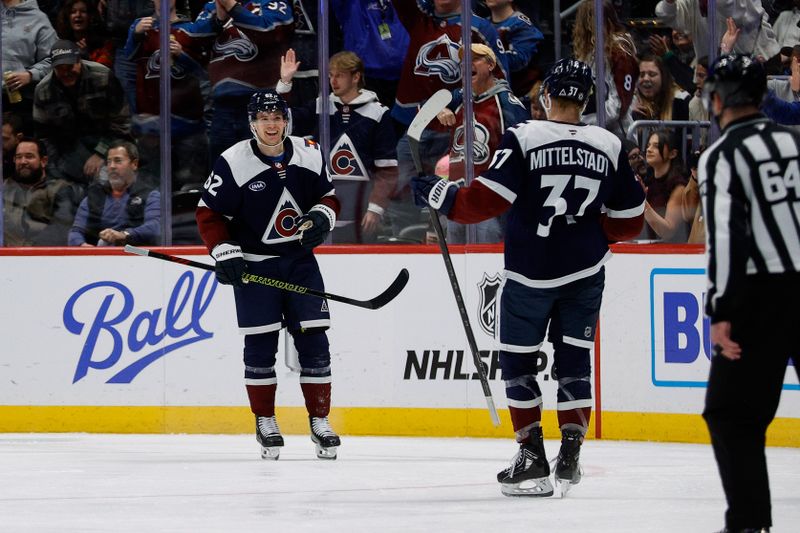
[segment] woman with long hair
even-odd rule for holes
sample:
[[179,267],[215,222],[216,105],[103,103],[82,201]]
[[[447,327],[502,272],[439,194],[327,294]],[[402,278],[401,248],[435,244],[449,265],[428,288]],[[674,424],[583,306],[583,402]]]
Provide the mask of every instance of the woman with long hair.
[[91,0],[67,0],[58,12],[56,30],[60,38],[75,42],[81,50],[81,54],[84,59],[97,62],[111,68],[113,64],[114,52],[112,41],[106,37],[104,25],[96,6]]
[[[606,128],[623,139],[631,121],[630,110],[634,95],[636,82],[639,75],[639,69],[635,46],[631,36],[619,20],[611,0],[603,0],[603,18],[606,98],[605,105]],[[593,0],[584,0],[577,10],[575,26],[573,32],[573,53],[576,58],[590,65],[596,73],[595,51],[596,47],[595,28],[595,9]],[[596,123],[596,101],[592,97],[583,116],[583,121],[592,124]]]
[[667,69],[661,57],[647,54],[639,63],[639,77],[637,85],[637,91],[632,113],[634,120],[688,120],[690,95],[676,86],[668,68]]
[[677,136],[666,130],[659,130],[650,134],[645,153],[649,171],[645,180],[646,192],[646,199],[644,215],[646,223],[640,237],[641,239],[656,240],[672,243],[686,243],[688,236],[688,226],[684,220],[682,208],[684,190],[688,182],[684,165],[679,154]]

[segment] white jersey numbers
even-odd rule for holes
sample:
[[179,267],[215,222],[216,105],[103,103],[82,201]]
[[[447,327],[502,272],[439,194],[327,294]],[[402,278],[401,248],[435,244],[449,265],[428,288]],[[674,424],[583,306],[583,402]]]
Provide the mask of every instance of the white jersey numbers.
[[[577,175],[541,175],[541,187],[551,189],[542,205],[546,208],[554,208],[546,222],[538,224],[537,235],[541,237],[548,237],[554,219],[559,216],[567,216],[567,223],[574,223],[574,217],[583,215],[586,209],[597,196],[600,189],[600,180]],[[575,195],[571,192],[579,189],[588,191],[585,198],[577,207],[577,201],[573,199]],[[571,183],[571,190],[567,189]]]
[[212,196],[217,196],[217,189],[222,183],[222,179],[219,175],[212,173],[208,177],[203,186]]
[[508,159],[512,153],[512,149],[499,149],[494,152],[493,158],[489,166],[490,169],[500,169],[502,166]]

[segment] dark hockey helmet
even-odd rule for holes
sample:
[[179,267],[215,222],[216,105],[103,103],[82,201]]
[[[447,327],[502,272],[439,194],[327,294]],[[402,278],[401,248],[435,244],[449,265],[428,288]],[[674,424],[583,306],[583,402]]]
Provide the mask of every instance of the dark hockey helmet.
[[747,105],[760,106],[766,93],[767,87],[767,78],[766,71],[762,63],[749,55],[739,54],[731,54],[718,57],[711,66],[704,84],[704,93],[709,106],[714,93],[719,94],[724,107],[731,107]]
[[251,97],[247,109],[249,121],[252,122],[257,119],[258,113],[269,112],[278,112],[282,114],[284,118],[288,120],[289,114],[289,110],[285,101],[276,91],[269,89],[270,90],[256,92]]
[[582,105],[587,103],[591,94],[594,84],[592,71],[588,64],[576,59],[564,58],[555,63],[546,76],[542,83],[542,90],[547,89],[551,98],[561,98],[574,101]]

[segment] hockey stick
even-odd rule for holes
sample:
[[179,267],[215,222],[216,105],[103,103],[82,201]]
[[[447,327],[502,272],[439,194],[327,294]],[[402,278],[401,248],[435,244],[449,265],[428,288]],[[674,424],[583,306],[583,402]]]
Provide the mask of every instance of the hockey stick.
[[[493,424],[499,427],[500,421],[493,399],[489,385],[486,371],[480,359],[477,345],[463,298],[446,242],[444,232],[436,210],[429,206],[430,218],[436,233],[448,276],[454,295],[472,356],[480,381]],[[442,89],[430,97],[418,112],[407,131],[410,150],[417,172],[422,176],[423,168],[419,153],[419,143],[422,133],[426,127],[447,105],[451,100],[451,95],[449,91]]]
[[[252,274],[243,274],[244,283],[256,283],[262,285],[300,294],[305,294],[367,309],[379,309],[391,301],[403,290],[409,279],[409,273],[407,269],[403,268],[389,287],[379,295],[369,300],[358,300],[290,283],[276,279]],[[181,264],[214,272],[215,267],[211,265],[130,245],[126,245],[124,249],[126,252],[138,255],[147,256],[162,260]]]

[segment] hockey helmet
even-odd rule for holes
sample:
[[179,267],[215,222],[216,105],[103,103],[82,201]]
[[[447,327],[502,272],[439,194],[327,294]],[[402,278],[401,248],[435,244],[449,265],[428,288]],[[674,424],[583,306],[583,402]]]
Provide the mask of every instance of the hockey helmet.
[[766,71],[762,63],[750,55],[738,54],[731,54],[718,57],[711,66],[704,84],[704,93],[709,106],[714,93],[719,94],[724,107],[732,107],[748,105],[760,106],[766,93],[767,87],[767,78]]
[[270,90],[256,92],[251,97],[247,107],[248,117],[250,122],[256,121],[259,113],[270,112],[280,112],[284,118],[288,120],[289,114],[289,110],[285,101],[276,91],[269,89]]
[[594,84],[592,71],[588,64],[576,59],[564,58],[555,63],[546,76],[542,83],[542,91],[547,90],[551,98],[561,98],[574,101],[582,105],[587,103],[591,94]]

